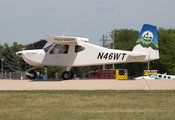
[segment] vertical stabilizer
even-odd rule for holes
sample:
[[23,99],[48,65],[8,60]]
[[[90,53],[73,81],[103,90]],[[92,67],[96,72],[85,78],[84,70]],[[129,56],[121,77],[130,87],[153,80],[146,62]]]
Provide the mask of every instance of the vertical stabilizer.
[[135,45],[133,49],[133,52],[137,52],[149,54],[149,59],[152,60],[159,59],[159,52],[158,45],[157,30],[156,26],[151,25],[147,24],[144,24],[137,40]]

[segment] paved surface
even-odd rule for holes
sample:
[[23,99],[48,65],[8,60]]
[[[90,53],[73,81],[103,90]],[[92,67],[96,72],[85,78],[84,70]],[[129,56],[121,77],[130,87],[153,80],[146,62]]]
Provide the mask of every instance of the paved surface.
[[0,90],[175,90],[175,80],[117,80],[113,79],[105,80],[65,80],[61,81],[51,80],[4,80],[0,79]]

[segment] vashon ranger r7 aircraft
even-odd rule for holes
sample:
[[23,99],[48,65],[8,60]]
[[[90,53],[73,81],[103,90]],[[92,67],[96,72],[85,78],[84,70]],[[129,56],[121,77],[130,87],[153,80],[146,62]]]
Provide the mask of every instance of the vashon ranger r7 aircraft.
[[[153,26],[148,24],[144,24],[142,29],[139,35],[135,45],[132,51],[126,51],[122,50],[110,49],[102,47],[88,43],[89,39],[87,38],[74,37],[56,36],[50,36],[45,38],[46,41],[48,41],[45,46],[41,49],[33,50],[26,50],[17,52],[16,55],[23,58],[25,62],[33,66],[39,67],[52,66],[63,66],[67,67],[66,72],[65,70],[62,74],[63,79],[69,79],[73,78],[74,74],[71,70],[72,67],[97,65],[119,63],[140,62],[144,62],[159,59],[158,40],[157,35],[157,31],[156,26]],[[27,74],[30,79],[35,79],[36,77],[36,73],[32,69],[28,69],[27,71],[26,69],[26,76]]]

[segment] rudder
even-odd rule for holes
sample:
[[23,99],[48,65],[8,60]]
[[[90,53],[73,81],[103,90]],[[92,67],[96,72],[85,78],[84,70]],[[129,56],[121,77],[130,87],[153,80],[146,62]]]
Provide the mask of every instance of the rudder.
[[151,60],[159,59],[159,52],[158,45],[157,30],[156,26],[151,25],[147,24],[144,24],[140,33],[137,40],[135,45],[133,49],[133,52],[137,52],[149,54],[150,55],[149,58]]

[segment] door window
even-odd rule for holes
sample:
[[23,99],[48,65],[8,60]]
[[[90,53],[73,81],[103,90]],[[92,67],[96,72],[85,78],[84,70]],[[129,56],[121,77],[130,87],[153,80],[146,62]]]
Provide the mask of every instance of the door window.
[[54,48],[50,51],[50,54],[67,54],[69,49],[69,45],[56,44]]

